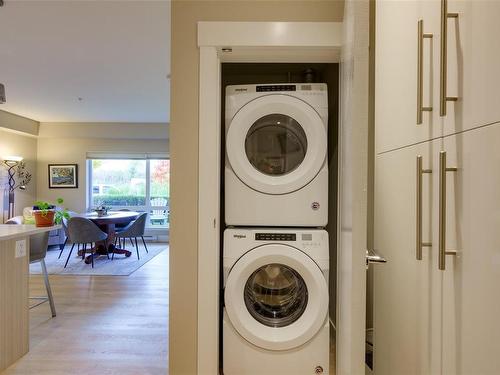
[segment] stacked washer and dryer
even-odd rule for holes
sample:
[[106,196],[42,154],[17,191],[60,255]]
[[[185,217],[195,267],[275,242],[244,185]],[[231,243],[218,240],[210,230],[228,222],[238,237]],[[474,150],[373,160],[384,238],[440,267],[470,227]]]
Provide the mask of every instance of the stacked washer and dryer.
[[329,259],[328,234],[324,229],[328,216],[328,173],[327,154],[328,112],[326,84],[293,84],[271,84],[228,86],[226,90],[226,102],[225,219],[227,227],[224,233],[223,255],[224,309],[222,326],[223,334],[223,371],[225,375],[285,375],[329,374],[329,348],[328,289]]

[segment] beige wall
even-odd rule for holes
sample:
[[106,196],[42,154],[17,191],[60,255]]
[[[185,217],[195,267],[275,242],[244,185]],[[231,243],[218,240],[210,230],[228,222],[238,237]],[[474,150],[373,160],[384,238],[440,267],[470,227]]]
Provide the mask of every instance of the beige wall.
[[[33,176],[32,180],[25,191],[16,190],[15,199],[15,215],[21,214],[23,207],[32,205],[36,197],[36,177],[37,139],[34,137],[38,132],[39,123],[35,121],[0,110],[0,161],[5,156],[23,156],[27,165],[27,169]],[[4,205],[7,205],[8,199],[5,195],[6,191],[5,187],[7,174],[3,164],[0,168],[0,206],[3,210],[0,214],[0,222],[6,221],[7,216],[4,212]]]
[[[32,206],[34,201],[38,199],[53,201],[60,197],[64,199],[68,209],[82,212],[87,208],[86,153],[90,151],[111,152],[151,152],[168,153],[168,124],[162,123],[41,123],[0,110],[0,160],[3,156],[14,155],[24,157],[27,163],[27,169],[32,173],[33,178],[26,191],[16,191],[16,214],[20,214],[24,206]],[[48,165],[52,163],[78,163],[79,170],[78,177],[80,186],[76,189],[48,189]],[[4,196],[5,190],[1,185],[0,208],[7,202]],[[6,175],[5,168],[1,167],[0,182],[4,184]]]
[[[18,215],[22,213],[22,209],[27,206],[32,206],[36,196],[36,184],[37,176],[36,169],[37,147],[37,140],[35,137],[23,135],[18,133],[14,133],[0,128],[0,157],[3,161],[3,156],[21,156],[26,160],[27,169],[33,176],[32,180],[25,191],[16,190],[15,197],[15,214]],[[6,206],[9,199],[3,195],[8,191],[4,189],[7,173],[2,164],[0,178],[2,185],[0,199],[0,207]],[[3,221],[0,213],[0,222],[4,222],[8,217],[4,214]]]
[[24,117],[20,116],[4,111],[0,110],[0,128],[14,131],[32,135],[38,135],[39,124],[38,122]]
[[168,123],[56,123],[41,122],[39,128],[39,137],[44,138],[77,138],[112,139],[154,139],[158,140],[163,139],[168,139],[169,126]]
[[[64,199],[66,207],[71,210],[79,212],[85,211],[87,207],[86,198],[88,187],[86,179],[87,172],[86,157],[86,153],[90,151],[111,152],[168,152],[168,141],[165,139],[151,140],[137,139],[107,139],[85,138],[39,138],[38,143],[38,157],[37,166],[38,170],[37,185],[37,198],[53,202],[59,197]],[[55,163],[74,163],[78,164],[78,179],[79,185],[77,189],[48,189],[48,164],[53,164]]]
[[341,21],[343,16],[343,1],[202,1],[174,0],[172,4],[172,33],[171,126],[170,135],[172,168],[171,193],[172,198],[170,236],[171,248],[170,259],[170,374],[175,375],[196,375],[197,351],[197,237],[198,172],[198,74],[197,21]]

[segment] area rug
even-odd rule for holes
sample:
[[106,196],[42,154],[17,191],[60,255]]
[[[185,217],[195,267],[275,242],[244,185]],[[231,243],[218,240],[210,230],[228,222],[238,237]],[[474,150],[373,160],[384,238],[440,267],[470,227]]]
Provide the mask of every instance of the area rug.
[[[123,255],[115,255],[114,260],[109,259],[105,256],[100,256],[94,260],[94,268],[89,264],[85,264],[81,257],[77,257],[76,252],[76,246],[73,252],[66,268],[64,266],[70,250],[70,246],[66,246],[60,260],[58,257],[60,252],[58,248],[54,248],[48,252],[45,260],[49,275],[77,275],[100,276],[126,276],[130,275],[163,251],[168,251],[168,243],[152,243],[147,243],[148,251],[147,254],[143,246],[139,245],[139,250],[140,260],[138,260],[135,248],[128,247],[127,249],[132,251],[132,255],[128,258]],[[30,274],[41,274],[41,267],[39,263],[30,265]]]

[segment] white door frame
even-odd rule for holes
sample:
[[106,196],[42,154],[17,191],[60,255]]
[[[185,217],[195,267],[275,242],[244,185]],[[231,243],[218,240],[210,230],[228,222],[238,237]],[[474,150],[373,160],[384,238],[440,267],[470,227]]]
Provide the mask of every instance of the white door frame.
[[365,355],[366,293],[366,258],[368,218],[368,161],[370,156],[368,151],[369,123],[369,100],[370,12],[369,5],[372,0],[346,0],[344,8],[343,32],[343,40],[340,70],[340,107],[338,203],[337,283],[337,369],[336,375],[365,375],[365,366],[364,360]]
[[[219,372],[219,322],[220,218],[221,115],[220,111],[221,83],[221,62],[339,62],[342,43],[343,24],[336,22],[198,22],[199,68],[199,171],[198,236],[198,289],[197,374],[215,375]],[[343,319],[343,315],[361,307],[359,303],[364,297],[364,285],[348,282],[344,283],[339,280],[339,288],[350,288],[343,293],[339,290],[337,304],[342,304],[343,308],[338,310],[338,333],[344,331],[343,322],[349,323],[344,330],[354,335],[353,328],[358,325],[364,336],[364,311],[359,322],[359,313],[350,319]],[[348,351],[338,351],[338,369],[349,369],[362,368],[364,361],[364,337],[358,342],[347,335],[338,335],[337,347],[349,346]],[[349,279],[365,279],[364,257],[358,267],[352,267],[353,272],[349,272]],[[362,348],[363,354],[361,358],[353,357],[353,347]],[[343,262],[339,262],[339,277],[343,277],[346,270]],[[222,49],[232,48],[232,52],[227,52]],[[362,287],[363,291],[358,291],[355,287]],[[360,294],[363,298],[351,298]],[[353,264],[350,257],[348,264]]]

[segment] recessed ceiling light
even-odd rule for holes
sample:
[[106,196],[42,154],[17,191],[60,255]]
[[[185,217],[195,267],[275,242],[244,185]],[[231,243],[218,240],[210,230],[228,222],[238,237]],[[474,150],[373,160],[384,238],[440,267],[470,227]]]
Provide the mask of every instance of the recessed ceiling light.
[[232,52],[232,48],[228,47],[224,47],[223,49],[222,47],[222,52],[224,52],[229,53],[227,52]]

